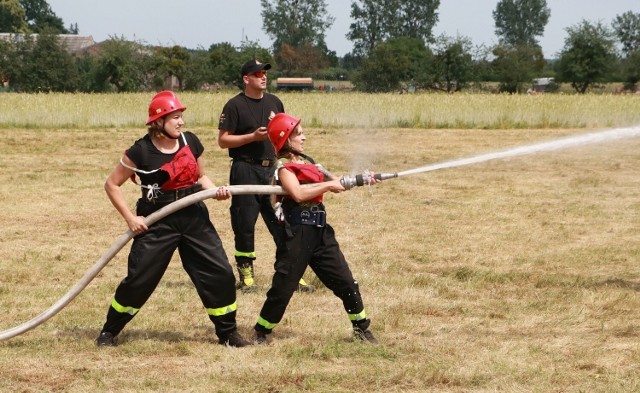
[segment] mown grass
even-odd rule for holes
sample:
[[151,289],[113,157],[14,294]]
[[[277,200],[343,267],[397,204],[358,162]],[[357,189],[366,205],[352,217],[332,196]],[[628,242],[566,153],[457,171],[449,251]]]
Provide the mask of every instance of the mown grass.
[[[126,273],[127,246],[72,303],[46,323],[22,335],[0,343],[0,391],[291,392],[415,391],[603,392],[640,390],[639,350],[640,290],[638,215],[640,207],[640,140],[627,139],[419,174],[387,181],[374,188],[357,188],[340,195],[327,195],[328,218],[359,282],[380,346],[351,343],[349,323],[338,300],[309,273],[306,278],[321,288],[314,295],[295,294],[271,345],[232,350],[218,345],[194,289],[176,257],[153,296],[122,334],[120,347],[98,349],[93,345],[115,288]],[[36,316],[62,296],[126,228],[101,186],[125,148],[145,132],[143,127],[78,125],[66,128],[36,124],[31,128],[0,128],[0,239],[0,330],[8,329]],[[575,124],[568,128],[522,129],[465,129],[340,127],[330,124],[306,128],[308,153],[335,173],[352,173],[359,170],[402,171],[433,163],[594,131]],[[273,247],[265,228],[259,224],[256,267],[262,292],[238,296],[240,330],[249,336],[265,295],[272,269]],[[190,126],[204,141],[207,172],[217,184],[225,183],[229,167],[225,152],[217,148],[214,126]],[[231,258],[233,244],[228,215],[228,202],[208,201],[210,213]],[[286,106],[308,105],[321,95],[287,95]],[[375,108],[364,106],[353,112],[353,118],[382,117]],[[113,96],[104,105],[115,114],[127,97]],[[131,207],[140,191],[130,182],[123,186]],[[186,97],[187,122],[202,111]],[[317,118],[334,104],[316,105]],[[146,100],[140,99],[138,112],[146,110]],[[99,114],[102,109],[87,106],[85,110]],[[566,120],[579,117],[567,109]],[[478,118],[487,115],[476,106]],[[351,98],[341,106],[353,105]]]

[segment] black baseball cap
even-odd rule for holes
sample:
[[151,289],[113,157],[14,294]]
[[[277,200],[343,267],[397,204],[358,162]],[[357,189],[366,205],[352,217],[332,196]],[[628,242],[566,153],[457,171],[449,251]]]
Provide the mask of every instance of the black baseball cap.
[[254,59],[247,62],[243,64],[241,71],[241,76],[243,76],[262,70],[268,70],[271,68],[271,64],[267,63],[262,63],[258,60]]

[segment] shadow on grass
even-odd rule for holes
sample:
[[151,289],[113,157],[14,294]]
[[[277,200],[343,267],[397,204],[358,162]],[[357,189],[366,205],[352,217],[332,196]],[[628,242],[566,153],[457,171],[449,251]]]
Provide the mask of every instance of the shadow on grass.
[[640,293],[640,282],[636,282],[619,279],[609,279],[602,282],[596,284],[595,286],[600,287],[617,287],[623,289],[632,290]]
[[[152,341],[171,343],[186,342],[209,343],[217,343],[217,337],[212,326],[210,330],[200,330],[191,333],[178,331],[145,329],[128,328],[121,332],[117,337],[119,345],[130,342],[151,340]],[[74,329],[61,331],[58,334],[59,337],[65,337],[80,341],[95,341],[100,332],[99,328],[94,329],[82,328],[72,328]]]

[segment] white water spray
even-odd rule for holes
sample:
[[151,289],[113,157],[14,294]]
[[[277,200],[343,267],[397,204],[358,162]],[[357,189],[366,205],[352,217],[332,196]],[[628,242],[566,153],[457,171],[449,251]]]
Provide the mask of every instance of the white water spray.
[[598,143],[636,137],[640,136],[640,126],[624,128],[575,136],[537,144],[519,147],[497,152],[485,154],[473,157],[449,161],[425,166],[397,173],[398,176],[402,176],[450,168],[479,163],[497,159],[512,157],[542,152],[551,151],[582,145]]
[[[576,146],[610,141],[640,136],[640,126],[629,128],[623,128],[571,137],[482,155],[435,164],[397,173],[377,173],[373,176],[380,180],[384,180],[402,176],[479,163],[497,159],[531,154],[539,152],[556,150]],[[43,323],[61,310],[76,297],[121,249],[134,236],[130,230],[120,236],[95,264],[78,282],[72,289],[48,309],[31,320],[8,330],[0,331],[0,341],[14,337],[34,328]],[[145,218],[145,223],[149,225],[174,212],[192,204],[215,196],[216,189],[208,189],[188,196],[166,206]],[[287,193],[279,186],[253,185],[227,186],[233,195],[258,194],[273,194],[282,195]],[[366,172],[355,176],[344,176],[343,183],[347,189],[368,184]],[[316,186],[309,183],[307,186]]]

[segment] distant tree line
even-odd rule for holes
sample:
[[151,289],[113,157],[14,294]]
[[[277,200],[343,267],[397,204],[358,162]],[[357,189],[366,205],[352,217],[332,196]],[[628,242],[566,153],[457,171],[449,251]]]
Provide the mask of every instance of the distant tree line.
[[45,0],[0,0],[0,32],[20,33],[20,39],[0,41],[0,78],[14,91],[67,91],[100,92],[148,91],[161,87],[169,80],[176,81],[178,89],[197,90],[237,84],[239,65],[251,57],[274,63],[273,76],[307,76],[325,80],[350,80],[356,89],[367,92],[383,92],[409,89],[457,92],[488,81],[497,83],[497,91],[511,93],[524,92],[535,77],[551,77],[558,83],[566,83],[582,94],[600,83],[623,82],[626,89],[635,90],[640,79],[640,13],[626,12],[616,17],[609,25],[584,20],[567,28],[564,46],[554,59],[546,59],[538,42],[552,14],[545,0],[499,0],[493,13],[498,43],[492,47],[476,46],[469,37],[433,36],[433,28],[437,23],[440,0],[351,0],[351,24],[347,37],[353,44],[353,51],[340,58],[326,46],[325,34],[335,20],[327,11],[325,0],[261,0],[263,29],[272,40],[272,46],[266,49],[246,39],[239,48],[229,43],[216,43],[207,48],[159,47],[112,37],[87,51],[70,55],[57,34],[78,34],[78,26],[72,24],[67,29]]

